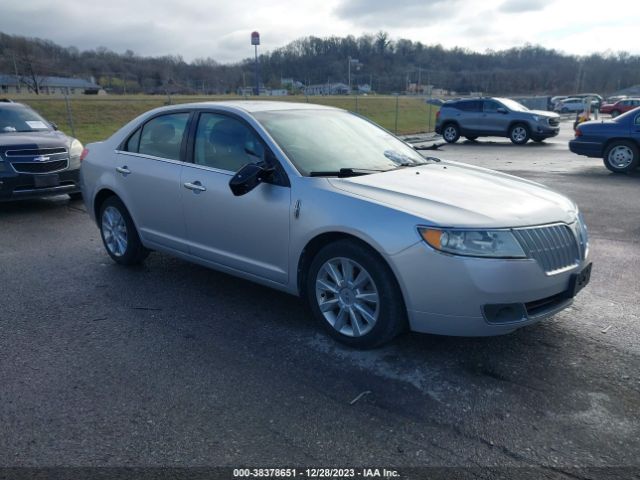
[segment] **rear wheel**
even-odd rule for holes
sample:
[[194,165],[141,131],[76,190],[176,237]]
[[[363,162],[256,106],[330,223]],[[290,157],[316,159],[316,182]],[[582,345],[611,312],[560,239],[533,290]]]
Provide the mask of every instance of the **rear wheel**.
[[611,171],[617,173],[626,173],[636,169],[640,162],[638,147],[630,141],[616,141],[610,144],[605,151],[603,159],[605,167]]
[[140,263],[148,256],[149,252],[142,244],[134,224],[126,208],[119,198],[112,196],[105,200],[100,209],[100,214],[99,221],[101,236],[106,250],[110,257],[116,262],[123,265],[132,265]]
[[332,337],[344,344],[358,348],[371,348],[379,346],[389,341],[399,334],[406,326],[406,311],[400,290],[393,273],[383,259],[374,251],[358,242],[351,240],[340,240],[321,249],[312,261],[307,273],[305,285],[307,300],[314,315]]
[[620,115],[621,112],[617,110],[613,110],[611,113],[611,117],[614,118]]
[[509,133],[509,137],[513,144],[521,145],[526,144],[530,137],[529,131],[525,124],[516,124],[511,127]]
[[442,136],[443,135],[444,140],[448,143],[456,143],[460,136],[460,132],[457,125],[452,123],[444,125]]

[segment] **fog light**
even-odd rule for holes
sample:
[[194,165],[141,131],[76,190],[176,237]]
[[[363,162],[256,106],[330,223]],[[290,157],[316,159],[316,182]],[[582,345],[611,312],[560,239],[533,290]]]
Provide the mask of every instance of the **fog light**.
[[484,316],[488,323],[497,324],[504,324],[518,322],[525,320],[527,317],[526,310],[524,304],[518,303],[511,304],[496,304],[484,305],[483,310]]

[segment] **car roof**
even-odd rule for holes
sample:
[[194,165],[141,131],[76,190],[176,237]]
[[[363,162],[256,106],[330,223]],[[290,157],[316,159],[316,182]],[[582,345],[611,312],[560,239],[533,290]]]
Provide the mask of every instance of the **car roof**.
[[341,111],[342,109],[322,105],[306,103],[283,101],[242,100],[235,101],[215,101],[181,104],[173,105],[174,109],[187,108],[197,108],[226,107],[232,109],[242,110],[248,113],[271,111],[302,110],[328,110]]

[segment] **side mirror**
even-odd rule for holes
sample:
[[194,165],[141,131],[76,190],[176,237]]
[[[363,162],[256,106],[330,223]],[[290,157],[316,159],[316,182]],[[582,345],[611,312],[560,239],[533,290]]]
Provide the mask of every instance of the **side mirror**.
[[506,108],[502,107],[498,107],[496,111],[499,113],[503,114],[507,114],[508,112],[508,110]]
[[240,196],[248,193],[255,188],[261,183],[270,179],[275,169],[271,168],[265,168],[259,165],[250,163],[243,166],[232,178],[229,183],[229,186],[232,192],[236,196]]
[[57,124],[53,122],[49,122],[51,127],[54,129],[52,130],[58,131],[59,129],[58,125]]

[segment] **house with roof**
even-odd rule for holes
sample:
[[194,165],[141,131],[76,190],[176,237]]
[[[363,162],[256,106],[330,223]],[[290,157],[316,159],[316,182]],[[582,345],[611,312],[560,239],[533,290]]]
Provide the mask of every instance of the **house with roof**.
[[[104,90],[95,82],[80,78],[61,77],[53,76],[39,76],[34,80],[38,82],[40,94],[49,95],[72,95],[95,94],[104,93]],[[0,94],[36,93],[33,83],[33,79],[14,75],[0,74]]]
[[304,95],[345,95],[349,93],[349,86],[343,83],[328,83],[322,84],[310,85],[304,88]]

